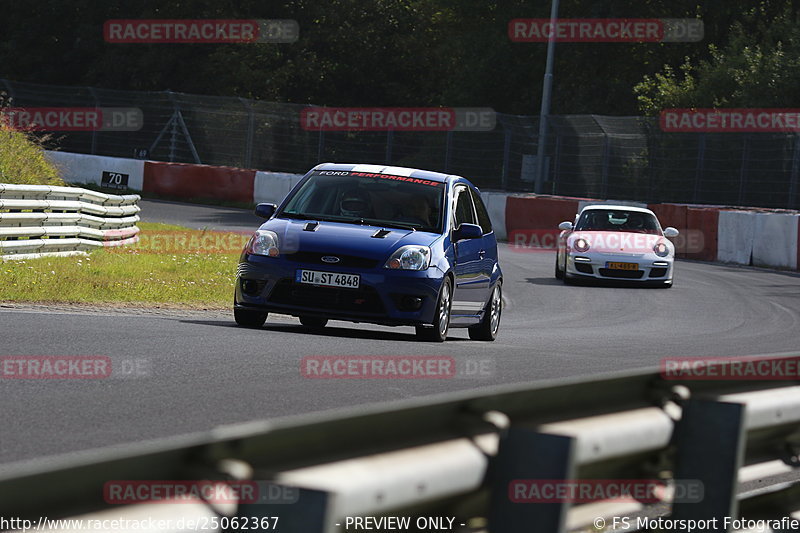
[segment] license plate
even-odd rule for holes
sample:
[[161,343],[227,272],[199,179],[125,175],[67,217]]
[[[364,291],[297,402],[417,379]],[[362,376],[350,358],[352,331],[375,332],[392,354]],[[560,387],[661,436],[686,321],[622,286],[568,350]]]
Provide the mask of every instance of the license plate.
[[360,275],[306,270],[298,270],[296,274],[296,282],[306,284],[334,287],[358,289],[360,284]]
[[606,262],[606,268],[610,269],[623,270],[638,270],[640,266],[636,263],[616,262]]

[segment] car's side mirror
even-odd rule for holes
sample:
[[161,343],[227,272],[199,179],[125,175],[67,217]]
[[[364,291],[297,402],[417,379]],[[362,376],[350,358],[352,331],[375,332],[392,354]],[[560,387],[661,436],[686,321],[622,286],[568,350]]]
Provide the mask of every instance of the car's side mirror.
[[665,237],[670,238],[674,238],[678,236],[679,232],[676,228],[672,227],[666,227],[663,232]]
[[565,222],[561,222],[558,226],[559,229],[563,231],[568,231],[573,229],[573,225],[572,223],[568,221],[563,221]]
[[255,214],[260,217],[267,219],[273,216],[277,208],[276,204],[268,203],[258,203],[255,209]]
[[481,238],[483,235],[483,229],[478,225],[466,223],[462,223],[455,230],[453,234],[453,241],[456,242],[461,240]]

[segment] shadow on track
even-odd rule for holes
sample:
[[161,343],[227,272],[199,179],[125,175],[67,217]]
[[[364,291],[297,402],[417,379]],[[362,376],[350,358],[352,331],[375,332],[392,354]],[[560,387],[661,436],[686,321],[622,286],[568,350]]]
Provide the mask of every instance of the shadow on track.
[[[418,342],[424,344],[434,344],[417,340],[415,333],[404,333],[389,331],[360,329],[343,326],[343,327],[329,325],[322,328],[312,328],[297,324],[272,324],[268,322],[262,327],[257,329],[240,327],[232,320],[203,320],[185,319],[179,321],[185,323],[230,328],[238,328],[244,331],[267,331],[311,335],[334,338],[345,338],[407,342]],[[465,341],[468,339],[449,337],[447,342],[454,342]]]

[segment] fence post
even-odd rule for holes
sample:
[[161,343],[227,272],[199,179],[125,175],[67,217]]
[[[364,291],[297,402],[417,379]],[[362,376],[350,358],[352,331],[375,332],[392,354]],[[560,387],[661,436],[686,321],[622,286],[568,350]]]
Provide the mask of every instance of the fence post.
[[608,133],[604,133],[604,144],[602,168],[601,181],[601,195],[602,199],[608,199],[608,189],[610,149],[610,139]]
[[445,173],[449,172],[450,164],[451,153],[451,149],[453,134],[453,130],[448,130],[446,136],[445,156],[444,167],[444,171]]
[[[97,128],[92,129],[91,144],[91,155],[96,155],[96,146]],[[95,89],[92,87],[86,87],[92,96],[94,100],[94,105],[96,112],[99,108],[98,104],[98,100]]]
[[6,79],[2,79],[3,82],[8,91],[8,94],[10,101],[6,103],[12,103],[11,101],[13,101],[15,94],[14,90],[10,82]]
[[387,132],[386,146],[385,157],[385,164],[389,165],[391,164],[393,144],[394,132],[391,128]]
[[746,164],[749,158],[749,148],[750,144],[749,139],[749,135],[744,135],[740,170],[740,178],[738,200],[738,205],[744,205],[744,197],[746,185]]
[[556,142],[555,149],[553,157],[553,163],[552,186],[551,193],[556,196],[557,190],[558,178],[560,170],[560,159],[562,147],[562,135],[556,133]]
[[503,161],[503,167],[501,179],[501,187],[504,191],[508,189],[508,184],[510,165],[510,151],[512,139],[512,135],[509,129],[504,128],[504,138]]
[[789,198],[787,208],[790,209],[796,209],[798,206],[798,174],[800,174],[800,134],[795,133],[795,140],[793,152],[791,172],[789,192]]
[[317,163],[323,162],[325,133],[321,128],[319,131],[318,148]]
[[706,144],[706,133],[700,133],[698,137],[698,148],[694,187],[693,200],[694,203],[699,203],[700,183],[701,177],[704,170],[704,164]]
[[251,168],[252,164],[252,156],[254,136],[254,114],[250,103],[246,98],[239,97],[239,99],[245,108],[248,114],[248,126],[245,147],[245,151],[244,168]]

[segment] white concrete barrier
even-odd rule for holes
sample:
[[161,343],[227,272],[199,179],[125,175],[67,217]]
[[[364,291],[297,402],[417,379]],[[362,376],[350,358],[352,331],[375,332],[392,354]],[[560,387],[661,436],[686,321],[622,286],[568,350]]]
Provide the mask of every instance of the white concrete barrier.
[[256,204],[261,203],[269,203],[280,204],[293,187],[299,182],[303,175],[299,174],[258,171],[255,176],[254,191],[254,201]]
[[753,265],[761,266],[797,269],[798,229],[798,219],[800,215],[794,214],[772,213],[756,213],[755,222],[755,230],[753,242]]
[[745,211],[720,211],[718,222],[718,241],[717,258],[719,262],[746,265],[751,264],[756,223],[756,213]]
[[506,218],[506,208],[508,193],[502,192],[485,192],[481,191],[481,196],[485,204],[497,239],[503,241],[507,239]]
[[60,177],[70,183],[91,183],[99,186],[104,181],[111,184],[109,188],[124,188],[141,191],[143,187],[144,161],[140,160],[53,151],[45,151],[45,157],[58,168]]

